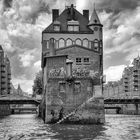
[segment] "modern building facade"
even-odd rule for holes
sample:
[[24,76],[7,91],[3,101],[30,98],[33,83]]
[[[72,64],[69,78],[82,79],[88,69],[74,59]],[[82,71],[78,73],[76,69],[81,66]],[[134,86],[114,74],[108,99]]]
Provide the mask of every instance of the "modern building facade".
[[[0,96],[4,95],[5,94],[10,94],[11,84],[11,73],[10,62],[7,56],[4,55],[4,51],[1,45],[0,46]],[[11,105],[0,105],[0,116],[10,115],[9,114],[11,113],[10,106]]]
[[85,107],[82,109],[74,116],[73,121],[77,120],[74,118],[78,118],[84,122],[95,123],[99,122],[102,123],[104,122],[104,111],[102,93],[102,85],[103,63],[102,59],[103,55],[103,50],[102,29],[103,25],[101,24],[95,9],[93,11],[89,21],[89,10],[83,10],[83,14],[77,11],[75,7],[72,5],[66,7],[64,11],[60,15],[58,9],[52,9],[52,22],[42,33],[42,72],[43,70],[44,102],[45,106],[44,108],[45,112],[43,113],[46,124],[53,120],[57,121],[57,120],[61,119],[61,115],[66,116],[91,98],[96,96],[98,98],[89,101],[87,104],[87,108]]
[[[126,99],[131,99],[140,98],[140,58],[139,56],[133,59],[132,66],[128,66],[125,68],[124,69],[121,80],[120,81],[110,82],[104,86],[104,98],[109,98]],[[120,105],[121,107],[121,112],[125,114],[140,114],[140,105],[132,103],[133,104]],[[110,113],[114,112],[112,110],[107,110],[106,112]]]
[[4,51],[1,45],[0,46],[0,94],[10,94],[11,80],[11,71],[10,62],[7,56],[4,55]]
[[130,67],[126,67],[123,72],[122,78],[123,82],[124,92],[128,94],[128,96],[130,96],[134,98],[135,97],[140,97],[140,58],[139,56],[135,58],[134,59],[132,64],[134,65]]

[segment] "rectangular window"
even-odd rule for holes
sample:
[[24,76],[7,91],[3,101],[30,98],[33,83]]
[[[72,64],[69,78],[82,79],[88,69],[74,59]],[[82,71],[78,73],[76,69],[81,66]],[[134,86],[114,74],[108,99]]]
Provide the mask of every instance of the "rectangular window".
[[89,63],[89,58],[87,57],[88,58],[84,58],[84,61],[83,59],[84,63]]
[[49,49],[49,41],[47,41],[46,44],[46,48]]
[[68,25],[68,31],[79,31],[79,26],[75,25]]
[[54,31],[60,31],[60,25],[54,25]]
[[86,56],[83,60],[83,63],[86,65],[90,65],[90,59],[87,57]]
[[62,83],[59,83],[59,91],[61,92],[65,92],[66,90],[66,85],[63,81]]
[[73,27],[74,29],[72,30],[76,31],[79,31],[79,26],[75,26]]
[[81,58],[76,58],[76,64],[81,64],[82,60]]
[[73,31],[73,26],[68,25],[70,26],[68,26],[68,31]]
[[81,86],[80,82],[75,82],[74,87],[74,92],[76,93],[80,93],[81,91]]

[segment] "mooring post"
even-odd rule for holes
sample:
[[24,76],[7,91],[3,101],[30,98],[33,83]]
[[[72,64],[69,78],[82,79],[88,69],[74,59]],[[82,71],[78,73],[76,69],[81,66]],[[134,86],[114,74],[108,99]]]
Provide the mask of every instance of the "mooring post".
[[135,104],[136,108],[135,113],[137,116],[139,112],[138,108],[138,104]]

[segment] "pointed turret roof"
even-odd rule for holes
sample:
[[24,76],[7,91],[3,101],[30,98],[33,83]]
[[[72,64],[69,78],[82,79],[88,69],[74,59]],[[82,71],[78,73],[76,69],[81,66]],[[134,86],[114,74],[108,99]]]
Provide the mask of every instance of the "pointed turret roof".
[[16,89],[21,89],[20,84],[18,84],[18,88]]
[[94,10],[93,11],[89,22],[88,25],[100,24],[101,26],[101,24],[96,11],[94,7]]
[[140,58],[139,53],[136,59],[136,60],[140,60]]
[[9,59],[7,55],[5,55],[5,59],[8,63],[9,61]]
[[0,46],[0,52],[3,52],[3,49],[1,45]]

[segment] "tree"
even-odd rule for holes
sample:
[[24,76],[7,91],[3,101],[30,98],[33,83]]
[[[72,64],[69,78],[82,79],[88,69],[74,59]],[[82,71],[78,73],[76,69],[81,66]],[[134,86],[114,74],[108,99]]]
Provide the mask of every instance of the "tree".
[[42,76],[42,71],[39,71],[36,75],[34,82],[33,89],[32,88],[33,92],[33,97],[35,97],[37,95],[41,95],[43,90]]

